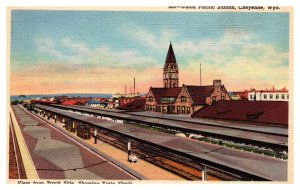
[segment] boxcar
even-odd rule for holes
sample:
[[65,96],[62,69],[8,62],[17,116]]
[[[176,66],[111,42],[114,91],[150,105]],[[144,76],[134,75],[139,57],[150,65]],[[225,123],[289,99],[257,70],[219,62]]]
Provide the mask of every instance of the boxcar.
[[84,139],[90,139],[91,137],[90,131],[90,127],[86,125],[82,124],[79,124],[77,127],[77,136],[78,136]]
[[72,120],[68,119],[65,121],[65,126],[64,124],[65,129],[71,132],[75,132],[78,124],[76,124],[78,123]]

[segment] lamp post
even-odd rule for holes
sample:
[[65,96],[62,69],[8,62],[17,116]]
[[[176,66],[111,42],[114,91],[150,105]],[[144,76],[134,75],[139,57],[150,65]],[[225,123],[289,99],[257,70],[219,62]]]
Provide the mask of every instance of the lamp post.
[[202,181],[207,181],[207,166],[205,165],[203,165],[202,174]]

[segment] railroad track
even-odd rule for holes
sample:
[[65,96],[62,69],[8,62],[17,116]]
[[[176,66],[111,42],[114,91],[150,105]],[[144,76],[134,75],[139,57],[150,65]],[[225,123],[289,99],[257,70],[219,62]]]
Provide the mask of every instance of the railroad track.
[[[154,147],[134,141],[132,141],[132,150],[138,157],[143,159],[160,167],[180,176],[188,180],[202,180],[202,175],[201,171],[202,169],[199,164],[189,159],[168,152],[164,152],[164,151]],[[127,148],[126,150],[128,139],[116,134],[114,134],[101,130],[101,134],[97,134],[97,138],[105,142],[126,152]],[[228,173],[222,172],[213,168],[208,168],[207,171],[209,180],[219,181],[220,180],[232,181],[241,179],[239,177]]]
[[23,163],[19,148],[18,143],[16,137],[15,131],[13,125],[11,114],[8,116],[10,117],[9,128],[9,179],[27,179],[26,174]]

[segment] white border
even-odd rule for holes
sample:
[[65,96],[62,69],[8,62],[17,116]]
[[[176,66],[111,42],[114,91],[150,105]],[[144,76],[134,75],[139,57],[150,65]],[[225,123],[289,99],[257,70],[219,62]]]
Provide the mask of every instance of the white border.
[[[13,189],[26,188],[22,185],[6,185],[6,169],[7,165],[5,160],[6,156],[6,131],[7,127],[6,122],[6,75],[6,7],[11,6],[65,6],[69,7],[80,6],[158,6],[181,5],[251,5],[267,5],[294,6],[294,73],[296,73],[294,76],[294,113],[295,117],[294,126],[294,184],[291,185],[287,184],[282,185],[276,184],[236,184],[232,185],[228,184],[216,185],[212,184],[202,185],[188,185],[184,184],[168,185],[159,185],[147,184],[147,186],[133,185],[112,186],[108,185],[98,186],[85,186],[81,185],[71,186],[63,186],[63,188],[76,188],[74,189],[91,188],[103,189],[108,188],[124,189],[141,188],[158,189],[162,188],[179,189],[187,188],[194,189],[235,189],[270,189],[274,190],[291,189],[300,189],[299,184],[300,186],[299,172],[300,168],[299,161],[299,126],[299,90],[299,85],[297,85],[299,81],[299,63],[299,47],[300,43],[299,36],[300,1],[298,0],[222,0],[203,0],[199,1],[193,0],[171,0],[167,1],[161,0],[94,0],[1,0],[0,5],[0,20],[1,28],[0,37],[1,47],[0,56],[1,62],[0,66],[1,96],[2,100],[0,104],[1,115],[0,118],[2,130],[0,131],[1,146],[0,176],[2,189]],[[35,185],[29,185],[27,188],[34,189],[46,188],[47,189],[54,188],[54,186],[45,185],[41,186]]]

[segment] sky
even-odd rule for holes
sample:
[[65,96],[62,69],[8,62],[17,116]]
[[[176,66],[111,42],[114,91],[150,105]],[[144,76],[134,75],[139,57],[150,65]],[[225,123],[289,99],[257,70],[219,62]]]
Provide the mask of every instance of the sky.
[[221,79],[228,91],[241,91],[252,88],[260,90],[273,87],[278,88],[289,87],[289,13],[254,13],[246,12],[242,13],[226,12],[222,13],[186,12],[106,11],[95,11],[13,10],[11,14],[11,50],[10,73],[10,91],[11,95],[27,94],[88,93],[123,93],[126,84],[128,93],[133,85],[133,78],[136,78],[136,92],[147,93],[150,87],[163,87],[162,70],[170,42],[171,40],[179,68],[179,84],[199,85],[200,61],[202,66],[202,85],[211,85],[214,79]]

